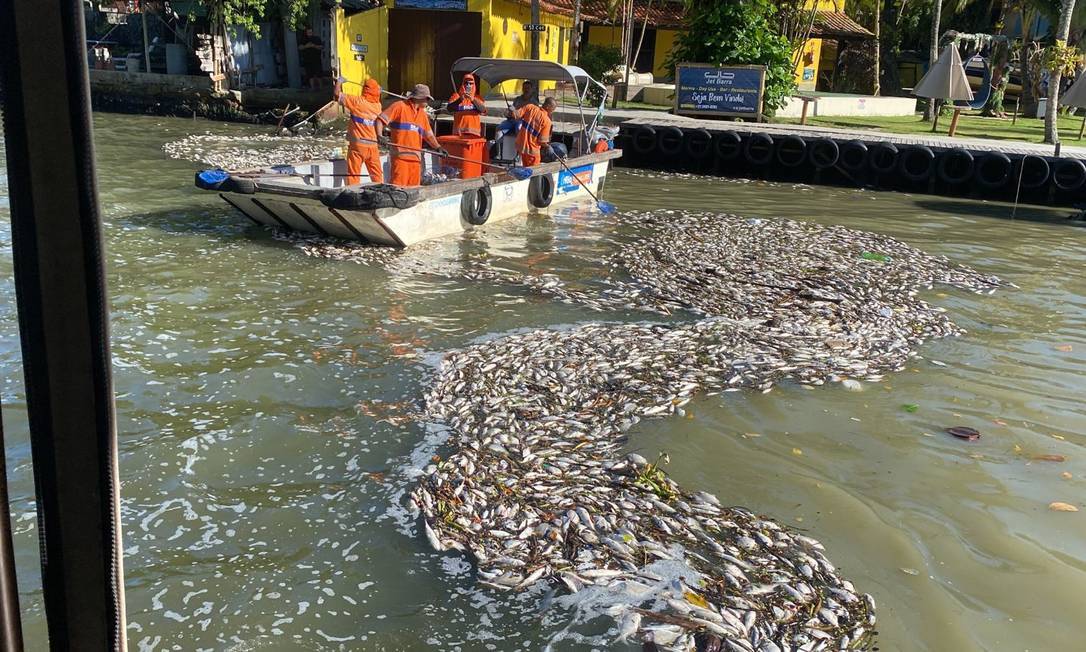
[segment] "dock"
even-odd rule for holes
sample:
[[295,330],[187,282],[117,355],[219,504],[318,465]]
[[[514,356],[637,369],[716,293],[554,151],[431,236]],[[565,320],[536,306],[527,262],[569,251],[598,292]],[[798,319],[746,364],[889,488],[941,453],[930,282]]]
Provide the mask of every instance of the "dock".
[[[617,165],[677,172],[902,191],[935,195],[1072,207],[1086,204],[1086,145],[1064,144],[1057,150],[1053,145],[929,134],[899,134],[868,130],[806,125],[745,122],[693,118],[649,110],[618,110],[605,113],[605,122],[621,129],[615,145],[625,151]],[[554,140],[570,142],[580,126],[578,113],[560,105],[554,115]],[[490,101],[484,123],[489,135],[502,118],[504,103]],[[448,130],[450,122],[440,120],[438,130]]]

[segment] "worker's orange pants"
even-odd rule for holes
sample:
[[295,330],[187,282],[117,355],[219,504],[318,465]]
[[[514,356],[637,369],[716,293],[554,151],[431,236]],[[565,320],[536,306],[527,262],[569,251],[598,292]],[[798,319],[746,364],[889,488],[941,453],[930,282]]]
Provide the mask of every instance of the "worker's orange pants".
[[397,186],[410,187],[419,186],[421,183],[421,171],[422,167],[421,162],[417,159],[406,157],[402,157],[393,159],[391,167],[392,184]]
[[380,152],[377,146],[353,143],[349,146],[347,160],[347,183],[353,185],[361,182],[361,169],[364,162],[370,178],[374,183],[383,183],[383,172],[381,163]]
[[541,162],[541,158],[540,154],[522,153],[521,155],[522,161],[522,165],[528,167],[539,165]]

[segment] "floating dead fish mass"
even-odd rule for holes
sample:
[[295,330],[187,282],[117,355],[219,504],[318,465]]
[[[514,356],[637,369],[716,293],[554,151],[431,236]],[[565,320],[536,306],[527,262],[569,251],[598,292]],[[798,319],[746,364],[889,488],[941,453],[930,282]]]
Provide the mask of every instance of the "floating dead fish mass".
[[[635,597],[606,611],[617,623],[617,636],[671,650],[829,650],[865,648],[873,644],[874,601],[838,573],[819,542],[743,508],[725,506],[713,495],[685,490],[668,478],[658,461],[621,453],[628,431],[643,419],[681,414],[695,394],[756,389],[767,393],[780,381],[817,385],[830,381],[879,381],[886,372],[901,370],[923,340],[962,333],[940,309],[918,298],[918,291],[940,284],[988,294],[1004,283],[882,235],[799,221],[673,211],[623,214],[618,218],[642,226],[642,233],[608,260],[613,272],[603,293],[570,290],[557,276],[518,279],[524,286],[599,310],[687,311],[699,317],[680,324],[589,324],[565,331],[542,330],[514,335],[448,353],[426,398],[427,416],[449,427],[451,454],[429,466],[412,495],[427,539],[436,550],[458,550],[474,558],[483,584],[510,591],[547,581],[574,593],[602,585]],[[377,261],[360,247],[330,248],[311,239],[302,244],[311,255]],[[464,278],[519,281],[481,260],[459,271]],[[668,582],[650,569],[656,562],[683,562],[691,572]]]
[[259,134],[241,135],[227,135],[208,133],[196,134],[163,144],[163,150],[170,158],[191,161],[228,170],[242,170],[282,164],[291,164],[301,161],[325,159],[331,158],[335,149],[342,146],[343,140],[341,136],[305,137]]

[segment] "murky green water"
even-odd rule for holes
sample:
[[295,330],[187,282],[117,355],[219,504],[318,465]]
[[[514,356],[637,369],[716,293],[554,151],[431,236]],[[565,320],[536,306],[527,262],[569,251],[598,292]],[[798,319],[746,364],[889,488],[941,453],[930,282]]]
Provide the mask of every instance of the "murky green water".
[[[565,621],[539,589],[517,596],[477,588],[468,562],[431,552],[404,508],[414,473],[435,450],[432,433],[400,415],[419,402],[441,352],[501,333],[600,319],[600,315],[519,289],[417,274],[416,263],[454,265],[468,256],[487,255],[509,270],[589,279],[620,228],[581,208],[499,224],[470,237],[442,241],[379,267],[311,258],[247,222],[211,195],[191,189],[193,165],[164,158],[161,144],[195,132],[246,133],[247,127],[155,118],[96,115],[101,199],[106,219],[120,443],[130,641],[133,649],[496,649],[540,649]],[[606,196],[624,209],[690,208],[808,219],[882,232],[1010,280],[1020,287],[985,297],[939,289],[927,296],[971,332],[962,338],[930,342],[910,369],[854,394],[833,386],[707,397],[692,403],[688,419],[643,422],[632,435],[632,448],[670,452],[673,479],[806,530],[826,544],[831,560],[878,602],[881,650],[1070,650],[1082,646],[1081,596],[1086,592],[1086,380],[1085,229],[1057,222],[1065,213],[1023,209],[1012,222],[1008,206],[894,194],[617,173],[610,181]],[[0,222],[0,377],[25,623],[31,650],[46,648],[34,533],[33,494],[11,272],[10,227]],[[984,435],[968,445],[940,433],[947,425],[972,425]],[[1083,513],[1055,513],[1046,507],[1053,500],[1078,504]],[[0,176],[0,213],[7,214],[6,176]],[[1067,456],[1063,463],[1031,460],[1042,453]]]

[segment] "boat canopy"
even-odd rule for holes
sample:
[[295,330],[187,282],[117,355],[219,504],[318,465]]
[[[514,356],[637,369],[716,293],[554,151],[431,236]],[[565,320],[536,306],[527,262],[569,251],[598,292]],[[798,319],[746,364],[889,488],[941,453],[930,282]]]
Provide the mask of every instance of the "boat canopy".
[[573,82],[578,90],[578,96],[581,96],[591,83],[603,89],[603,85],[592,78],[580,67],[546,61],[471,57],[466,57],[456,61],[451,71],[455,82],[463,74],[472,73],[492,86],[505,81],[516,79]]

